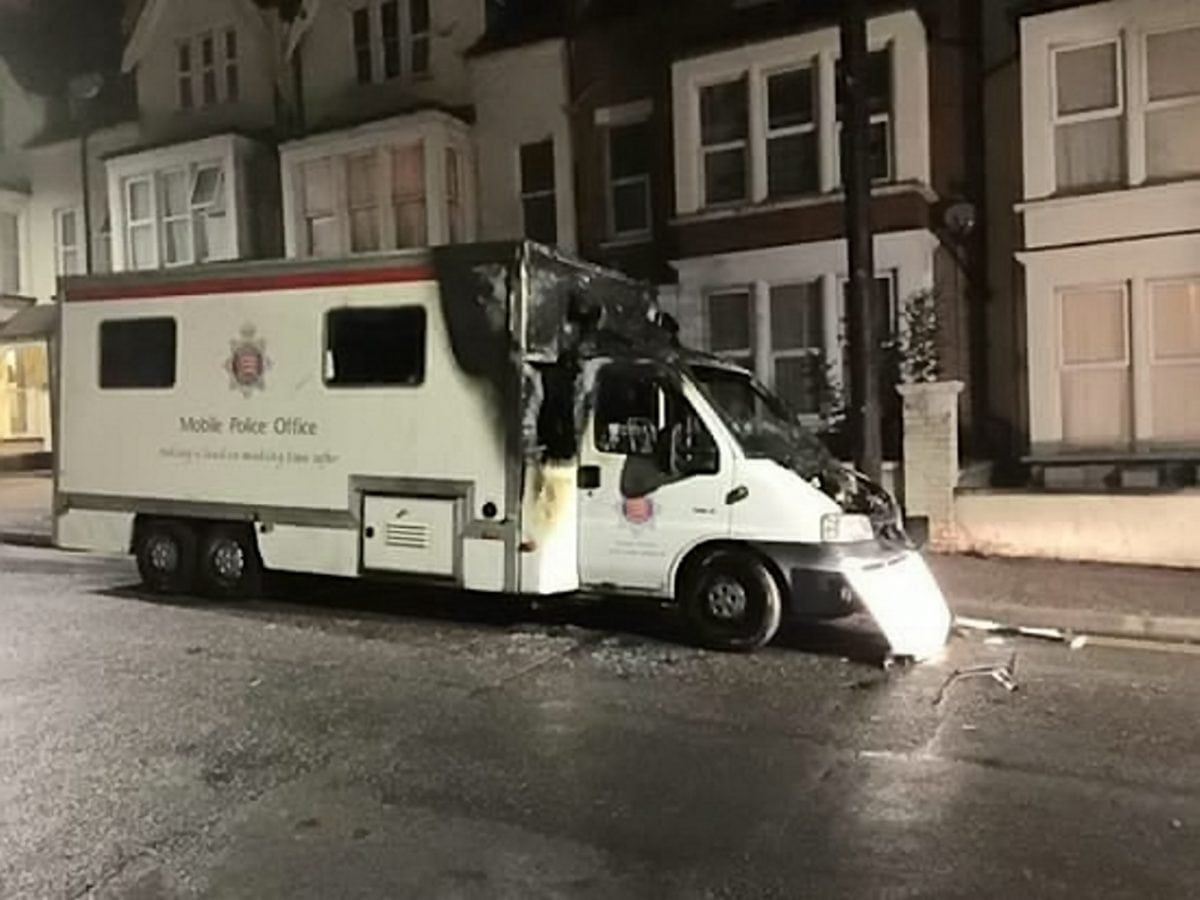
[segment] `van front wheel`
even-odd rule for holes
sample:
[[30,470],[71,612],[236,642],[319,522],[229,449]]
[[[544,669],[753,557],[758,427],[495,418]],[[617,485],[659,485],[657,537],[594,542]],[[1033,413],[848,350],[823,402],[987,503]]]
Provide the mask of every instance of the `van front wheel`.
[[782,612],[782,600],[778,584],[762,562],[746,552],[722,550],[709,555],[689,575],[681,586],[680,604],[691,631],[699,643],[714,649],[745,652],[757,649],[769,643],[779,628]]

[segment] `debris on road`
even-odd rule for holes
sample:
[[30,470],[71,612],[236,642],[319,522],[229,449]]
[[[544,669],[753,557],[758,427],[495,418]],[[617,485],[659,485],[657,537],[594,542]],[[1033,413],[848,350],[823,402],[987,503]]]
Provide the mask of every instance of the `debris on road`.
[[[1009,636],[1022,636],[1063,643],[1069,643],[1073,649],[1078,649],[1086,644],[1087,636],[1077,635],[1071,631],[1058,628],[1046,627],[1011,625],[987,619],[968,617],[955,617],[955,625],[957,629],[986,632],[994,637]],[[988,638],[987,643],[993,643],[992,638]]]
[[955,669],[944,681],[933,701],[934,706],[940,705],[950,687],[962,679],[976,677],[985,677],[990,678],[1002,686],[1009,694],[1020,689],[1015,676],[1016,660],[1015,651],[1006,664],[987,664]]

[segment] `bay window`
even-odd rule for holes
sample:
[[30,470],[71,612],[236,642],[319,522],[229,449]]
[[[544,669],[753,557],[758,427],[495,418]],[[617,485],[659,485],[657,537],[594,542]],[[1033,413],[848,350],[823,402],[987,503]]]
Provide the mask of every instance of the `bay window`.
[[218,163],[200,163],[163,169],[125,179],[123,193],[126,257],[127,268],[136,269],[177,266],[228,258],[230,251],[230,226],[226,209],[224,168]]
[[305,256],[323,257],[427,246],[429,235],[424,143],[376,146],[363,150],[332,154],[300,163],[294,169],[301,230],[298,252]]

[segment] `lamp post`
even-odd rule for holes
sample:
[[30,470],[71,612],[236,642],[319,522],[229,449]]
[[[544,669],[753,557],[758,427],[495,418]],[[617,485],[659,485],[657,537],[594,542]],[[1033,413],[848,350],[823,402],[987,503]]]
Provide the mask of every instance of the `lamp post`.
[[88,161],[88,146],[91,124],[88,113],[91,103],[99,96],[104,84],[103,76],[97,73],[89,73],[71,79],[69,86],[69,94],[72,105],[81,126],[80,147],[80,159],[82,190],[83,238],[83,251],[84,273],[89,275],[93,272],[92,257],[91,201],[90,194],[90,177]]
[[851,413],[849,417],[855,460],[861,471],[871,479],[879,481],[882,470],[882,449],[879,356],[873,237],[870,215],[871,201],[871,176],[869,162],[868,55],[865,0],[843,0],[841,22],[841,72],[844,107],[841,162],[845,201],[849,275],[847,311],[851,365]]

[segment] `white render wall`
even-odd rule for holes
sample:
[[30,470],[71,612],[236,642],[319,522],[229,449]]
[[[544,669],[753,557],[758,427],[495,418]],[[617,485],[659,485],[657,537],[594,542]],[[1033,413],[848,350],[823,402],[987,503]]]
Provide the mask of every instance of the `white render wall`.
[[484,32],[484,0],[430,0],[431,28],[430,74],[409,80],[398,79],[375,85],[359,85],[356,80],[352,24],[352,12],[356,5],[338,0],[326,0],[317,5],[317,13],[300,46],[303,73],[305,117],[311,127],[328,119],[345,120],[357,110],[385,115],[422,103],[438,103],[451,106],[470,104],[471,98],[465,53]]
[[484,55],[471,60],[472,83],[477,113],[475,136],[478,149],[480,228],[483,240],[517,239],[523,235],[523,215],[520,192],[520,145],[552,138],[554,142],[555,178],[559,247],[574,252],[577,242],[573,147],[567,110],[569,101],[566,46],[562,40],[556,39]]
[[[276,73],[281,52],[276,31],[271,19],[258,11],[248,0],[149,0],[162,8],[148,25],[143,54],[136,62],[136,80],[139,109],[144,131],[149,135],[189,132],[201,133],[233,128],[270,128],[274,122]],[[234,104],[222,103],[206,108],[200,105],[200,64],[193,51],[192,64],[195,104],[191,110],[180,110],[178,80],[178,43],[211,29],[215,40],[220,41],[226,28],[236,28],[238,35],[239,102]],[[218,64],[219,97],[224,95],[224,70]],[[222,59],[221,47],[217,49],[217,61]]]
[[[83,212],[80,140],[72,139],[32,149],[30,153],[30,176],[32,193],[30,206],[31,260],[31,292],[40,303],[54,299],[57,291],[54,214],[59,209],[77,210],[82,242]],[[135,122],[98,131],[90,136],[88,149],[93,261],[94,271],[107,271],[107,264],[101,261],[99,233],[109,215],[108,188],[104,156],[137,143],[139,132]]]
[[[834,27],[756,43],[674,63],[672,75],[675,157],[676,213],[682,217],[702,210],[702,179],[700,151],[699,87],[750,73],[749,133],[765,131],[766,104],[765,89],[758,89],[765,74],[775,69],[792,68],[819,60],[818,113],[823,138],[820,149],[820,183],[822,192],[833,192],[839,179],[832,136],[835,118],[835,88],[832,77],[834,60],[840,55],[840,31]],[[894,181],[929,184],[931,180],[927,37],[918,12],[910,10],[871,19],[868,24],[868,44],[873,49],[892,43]],[[750,169],[750,202],[761,203],[767,197],[765,145],[760,143]]]

